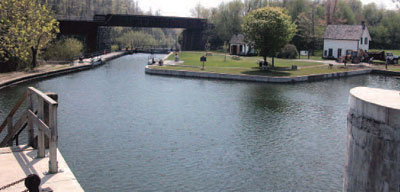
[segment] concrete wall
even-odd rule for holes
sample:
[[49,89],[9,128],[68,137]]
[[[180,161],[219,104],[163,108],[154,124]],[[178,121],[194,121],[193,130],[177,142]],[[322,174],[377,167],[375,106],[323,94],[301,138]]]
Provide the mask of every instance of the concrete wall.
[[251,81],[259,82],[278,83],[287,83],[304,82],[308,82],[329,79],[359,75],[372,73],[370,69],[353,71],[347,72],[343,72],[324,74],[310,75],[306,76],[290,77],[272,77],[252,75],[227,74],[219,73],[199,72],[176,70],[156,69],[150,68],[146,65],[145,72],[149,74],[164,75],[172,76],[189,77],[199,78],[218,79],[228,80]]
[[389,191],[400,191],[400,102],[400,92],[396,91],[362,87],[351,89],[349,98],[350,108],[348,115],[347,134],[347,150],[345,166],[344,187],[344,191],[380,191],[384,192]]

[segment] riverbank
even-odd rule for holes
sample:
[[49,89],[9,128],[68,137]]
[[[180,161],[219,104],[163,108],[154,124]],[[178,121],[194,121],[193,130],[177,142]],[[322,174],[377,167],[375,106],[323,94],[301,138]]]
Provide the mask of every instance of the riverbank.
[[[71,65],[49,64],[40,65],[32,71],[22,71],[6,73],[0,73],[0,89],[10,86],[29,81],[57,76],[69,73],[81,71],[90,69],[100,65],[92,65],[90,59],[83,59],[83,63],[75,62]],[[127,54],[127,52],[122,51],[120,52],[114,52],[98,56],[102,60],[102,64],[113,59],[123,56]]]
[[289,83],[304,82],[308,82],[328,79],[344,77],[353,76],[357,75],[370,74],[372,70],[371,69],[357,70],[345,72],[341,72],[322,74],[317,74],[309,75],[294,77],[272,77],[256,75],[244,75],[232,74],[220,73],[200,72],[180,70],[166,70],[162,69],[150,68],[146,65],[145,72],[149,74],[162,75],[172,76],[187,77],[201,78],[216,79],[230,80],[249,81],[261,82],[272,83]]
[[[172,62],[173,56],[170,55],[164,66],[153,65],[145,67],[145,72],[149,74],[175,76],[185,77],[204,78],[231,80],[250,81],[274,83],[284,83],[307,82],[336,78],[375,73],[394,76],[400,76],[400,72],[396,72],[399,66],[391,66],[389,71],[384,70],[383,66],[378,65],[362,64],[357,65],[353,64],[348,64],[346,68],[343,64],[330,61],[298,60],[282,59],[275,59],[276,62],[274,70],[260,70],[257,63],[260,57],[241,57],[238,61],[232,57],[227,55],[226,57],[222,54],[216,54],[207,57],[204,69],[202,69],[202,64],[197,58],[205,54],[200,52],[182,52],[179,56],[183,62],[176,63]],[[298,69],[292,69],[294,65]]]

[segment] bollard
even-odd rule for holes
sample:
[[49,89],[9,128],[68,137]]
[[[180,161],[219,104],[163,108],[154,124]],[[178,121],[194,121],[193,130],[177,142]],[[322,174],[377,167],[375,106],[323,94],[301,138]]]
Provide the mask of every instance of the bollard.
[[25,183],[25,185],[29,192],[38,192],[41,190],[39,189],[41,182],[41,180],[39,176],[35,174],[31,174],[27,176],[24,183]]
[[347,118],[347,151],[345,163],[345,170],[343,191],[399,191],[400,187],[400,97],[399,91],[386,90],[373,88],[362,87],[358,87],[351,90],[349,99],[350,109]]

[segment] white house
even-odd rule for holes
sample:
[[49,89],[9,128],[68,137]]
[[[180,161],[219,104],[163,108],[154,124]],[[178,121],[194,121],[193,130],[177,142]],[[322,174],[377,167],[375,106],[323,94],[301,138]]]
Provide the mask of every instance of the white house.
[[323,58],[336,59],[340,57],[345,55],[350,51],[361,51],[359,50],[367,51],[369,50],[369,46],[371,39],[368,29],[364,23],[361,25],[328,25],[324,34],[323,39],[324,39]]
[[232,35],[230,42],[229,41],[230,47],[230,55],[241,55],[245,56],[255,54],[255,52],[253,48],[243,40],[245,39],[243,34]]

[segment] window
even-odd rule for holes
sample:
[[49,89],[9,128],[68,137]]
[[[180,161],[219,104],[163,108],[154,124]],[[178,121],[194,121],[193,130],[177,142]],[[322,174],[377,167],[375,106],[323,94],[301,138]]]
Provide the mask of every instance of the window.
[[330,57],[333,56],[333,49],[329,49],[329,55]]
[[362,46],[363,42],[363,38],[360,39],[360,43]]
[[365,43],[367,46],[368,42],[368,39],[369,38],[365,37],[364,45]]
[[327,50],[324,51],[324,56],[327,56]]
[[338,53],[336,54],[338,54],[338,58],[342,56],[342,49],[338,49]]

